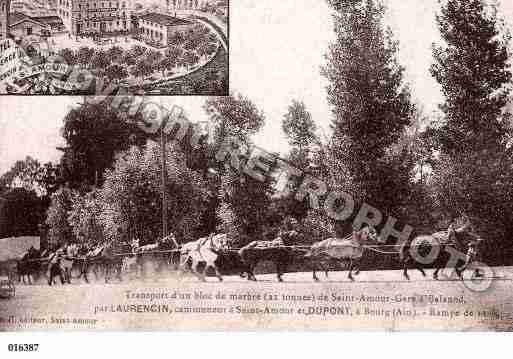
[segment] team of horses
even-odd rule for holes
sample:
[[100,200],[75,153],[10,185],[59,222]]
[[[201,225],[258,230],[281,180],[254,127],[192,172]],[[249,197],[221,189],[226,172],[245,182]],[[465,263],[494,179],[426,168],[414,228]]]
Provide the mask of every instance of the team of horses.
[[[31,247],[17,264],[19,277],[24,282],[31,283],[31,278],[45,273],[49,285],[55,284],[55,278],[59,278],[62,284],[71,283],[71,278],[82,278],[89,283],[88,273],[93,272],[97,280],[102,272],[106,283],[111,282],[113,274],[121,282],[123,272],[130,269],[136,272],[136,276],[144,276],[147,263],[151,262],[158,272],[170,267],[178,269],[182,273],[190,272],[197,276],[199,280],[204,281],[210,269],[221,282],[223,272],[235,272],[249,280],[256,281],[255,269],[260,262],[270,262],[274,264],[278,281],[283,281],[283,275],[291,265],[300,265],[311,268],[313,280],[318,281],[317,270],[324,270],[326,277],[333,266],[345,265],[348,272],[348,277],[352,282],[360,270],[360,263],[366,251],[379,246],[380,240],[376,230],[371,226],[366,226],[345,238],[329,238],[309,246],[302,246],[289,241],[295,236],[283,236],[271,241],[254,241],[239,249],[231,249],[229,236],[225,234],[214,234],[180,245],[172,234],[151,244],[141,246],[138,239],[126,244],[113,241],[91,246],[73,244],[62,247],[51,253],[42,253]],[[416,268],[425,276],[425,267],[429,266],[434,268],[433,278],[438,279],[439,270],[447,265],[449,258],[449,247],[467,255],[467,260],[456,266],[455,271],[462,279],[462,273],[469,265],[471,253],[475,254],[476,244],[482,240],[466,225],[456,230],[452,224],[447,231],[414,237],[405,243],[398,244],[394,251],[403,265],[403,276],[409,280],[408,269]],[[414,257],[423,250],[431,253],[434,247],[437,256],[429,263],[424,263]]]

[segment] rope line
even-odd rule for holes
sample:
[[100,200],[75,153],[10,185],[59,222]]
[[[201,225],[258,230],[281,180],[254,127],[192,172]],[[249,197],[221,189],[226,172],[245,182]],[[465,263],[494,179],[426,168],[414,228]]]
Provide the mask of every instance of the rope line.
[[[80,257],[66,256],[60,257],[63,259],[75,261],[89,261],[91,262],[99,260],[104,257],[132,257],[152,255],[156,254],[179,253],[182,249],[172,249],[170,250],[161,250],[136,253],[131,252],[117,253],[107,256],[97,256],[93,257],[81,256]],[[389,255],[396,254],[400,254],[401,250],[400,248],[395,251],[387,251],[380,248],[391,248],[389,247],[397,248],[399,245],[391,245],[383,244],[381,245],[345,245],[343,246],[367,249],[376,253]],[[255,249],[280,248],[287,249],[302,249],[307,250],[311,249],[311,246],[301,245],[297,246],[284,246],[262,247],[252,247]],[[22,262],[45,262],[50,260],[49,256],[44,258],[39,258],[20,260]],[[229,252],[233,253],[239,251],[243,248],[230,248],[223,250],[218,250],[222,252]],[[408,247],[411,248],[420,247],[424,245],[413,245]],[[454,244],[443,244],[446,246],[454,246]]]

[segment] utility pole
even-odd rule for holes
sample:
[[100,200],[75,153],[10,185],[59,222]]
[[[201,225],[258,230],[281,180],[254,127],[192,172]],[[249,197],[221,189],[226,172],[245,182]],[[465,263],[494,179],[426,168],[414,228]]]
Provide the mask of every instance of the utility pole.
[[167,171],[166,160],[167,156],[166,149],[166,137],[164,129],[167,120],[164,120],[160,129],[161,135],[161,146],[162,176],[161,183],[162,189],[161,187],[162,193],[162,228],[163,238],[167,237],[168,233],[168,228],[167,193],[166,187],[167,177]]

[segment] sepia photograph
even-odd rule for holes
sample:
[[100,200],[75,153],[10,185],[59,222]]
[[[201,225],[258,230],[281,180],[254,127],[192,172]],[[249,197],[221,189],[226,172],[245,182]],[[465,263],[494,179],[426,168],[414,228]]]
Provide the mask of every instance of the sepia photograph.
[[134,95],[200,95],[220,96],[228,94],[228,22],[229,6],[228,1],[208,0],[115,0],[108,1],[86,0],[1,0],[0,63],[0,94],[24,95],[93,95],[99,92],[109,95],[130,93]]
[[[488,0],[272,0],[132,2],[87,0],[43,1],[2,0],[5,70],[25,55],[28,62],[3,73],[6,92],[20,96],[0,96],[0,332],[281,331],[372,331],[513,332],[513,91],[512,62],[513,2]],[[34,34],[43,39],[51,51],[23,45]],[[9,352],[38,351],[36,347],[12,345]],[[228,91],[228,52],[231,60]],[[23,96],[28,94],[65,96]]]

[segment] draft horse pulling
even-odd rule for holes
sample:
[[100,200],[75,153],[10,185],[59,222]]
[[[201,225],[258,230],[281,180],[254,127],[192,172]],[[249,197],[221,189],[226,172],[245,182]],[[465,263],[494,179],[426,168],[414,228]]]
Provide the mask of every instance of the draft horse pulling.
[[[412,265],[425,276],[425,267],[416,255],[435,250],[437,255],[429,265],[435,268],[433,278],[438,279],[439,270],[447,264],[453,249],[466,254],[463,265],[456,266],[455,271],[462,280],[462,273],[478,255],[477,245],[482,241],[467,224],[457,229],[450,225],[448,231],[414,237],[404,244],[390,245],[382,245],[375,227],[367,226],[345,238],[329,238],[309,246],[301,246],[295,239],[298,234],[294,231],[286,231],[279,237],[272,241],[254,241],[239,249],[230,248],[230,240],[227,234],[213,234],[180,246],[172,235],[148,245],[140,246],[138,241],[134,241],[130,244],[112,241],[98,245],[94,248],[79,247],[75,245],[67,246],[58,250],[47,259],[43,259],[39,251],[31,248],[18,263],[17,268],[21,280],[31,282],[31,277],[43,268],[43,262],[48,262],[48,283],[52,286],[55,277],[60,277],[61,283],[70,283],[71,273],[79,267],[79,279],[82,275],[88,283],[87,273],[90,268],[97,274],[98,269],[103,269],[106,284],[110,281],[113,273],[121,282],[123,268],[127,268],[131,263],[143,272],[144,262],[150,260],[157,263],[160,271],[164,265],[180,262],[178,268],[183,272],[189,270],[202,281],[206,281],[206,276],[209,269],[213,270],[217,278],[222,281],[221,270],[227,269],[234,270],[249,280],[256,281],[255,268],[261,262],[265,261],[275,263],[277,279],[281,282],[289,265],[303,263],[311,267],[313,280],[318,281],[317,271],[323,269],[328,278],[329,264],[347,265],[349,279],[354,282],[354,276],[359,274],[361,261],[366,250],[398,256],[402,264],[404,277],[409,280],[408,270]],[[384,252],[380,247],[394,247],[392,252]]]
[[408,268],[412,265],[425,276],[424,266],[422,258],[432,253],[436,254],[429,265],[434,266],[433,278],[437,281],[440,270],[446,266],[450,260],[451,253],[455,251],[466,254],[466,259],[463,265],[455,264],[454,270],[460,279],[463,279],[463,273],[476,258],[478,254],[478,245],[484,241],[479,236],[474,233],[469,222],[456,230],[452,223],[446,232],[437,232],[430,235],[424,235],[418,236],[403,245],[400,250],[400,256],[403,266],[403,276],[409,281]]
[[331,263],[349,262],[348,271],[348,278],[354,282],[353,270],[355,270],[354,274],[358,275],[360,271],[360,263],[366,248],[365,246],[370,243],[376,243],[378,239],[377,233],[374,227],[364,227],[364,228],[343,239],[335,238],[330,238],[313,244],[310,250],[306,253],[305,257],[311,261],[312,269],[312,276],[315,281],[320,281],[316,274],[317,267],[323,267],[327,278],[329,270],[325,267]]

